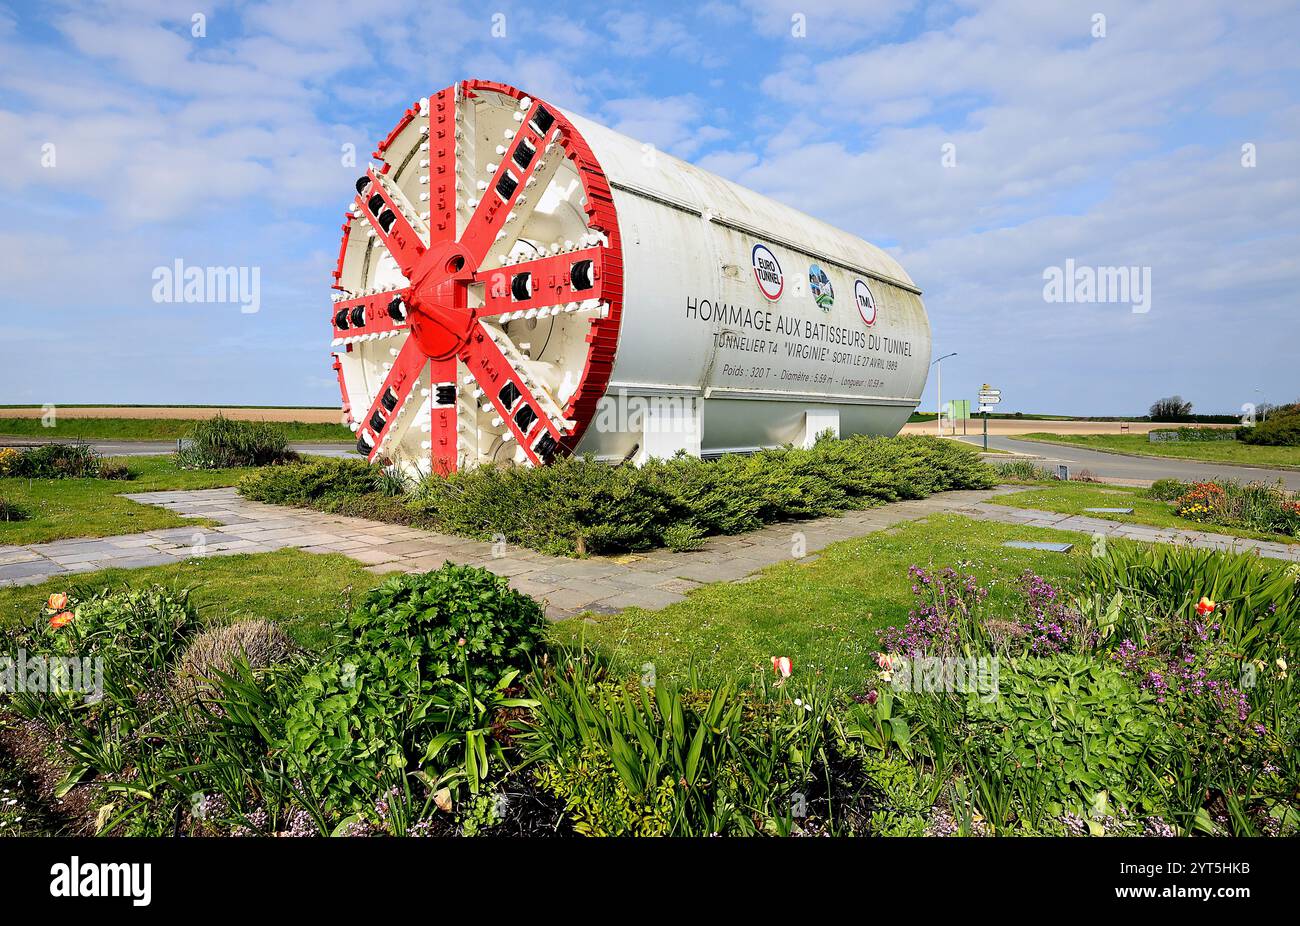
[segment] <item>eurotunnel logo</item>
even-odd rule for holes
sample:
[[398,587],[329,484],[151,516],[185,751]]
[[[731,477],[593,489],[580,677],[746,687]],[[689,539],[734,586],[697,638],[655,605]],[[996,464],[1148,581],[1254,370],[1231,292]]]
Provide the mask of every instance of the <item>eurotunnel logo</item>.
[[783,291],[784,283],[782,270],[776,257],[768,247],[762,244],[755,244],[752,250],[751,257],[755,277],[761,291],[768,300],[775,301],[779,299]]
[[834,303],[834,293],[832,284],[826,272],[817,264],[813,262],[809,269],[809,279],[810,291],[818,307],[829,313]]
[[865,281],[858,279],[855,283],[854,293],[856,306],[863,321],[867,326],[873,326],[876,320],[877,309],[873,294]]

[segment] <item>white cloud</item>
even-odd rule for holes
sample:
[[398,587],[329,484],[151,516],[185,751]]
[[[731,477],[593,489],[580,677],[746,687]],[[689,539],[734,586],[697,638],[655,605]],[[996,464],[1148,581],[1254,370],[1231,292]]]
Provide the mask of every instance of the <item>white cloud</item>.
[[801,0],[797,4],[778,0],[741,0],[741,4],[751,16],[756,29],[763,35],[778,37],[792,37],[793,17],[801,14],[805,19],[807,41],[820,45],[839,45],[871,35],[883,35],[896,27],[902,16],[917,5],[915,0]]
[[719,127],[703,124],[704,108],[698,97],[690,94],[666,98],[646,97],[625,98],[606,101],[602,109],[603,121],[617,131],[680,157],[688,157],[704,145],[726,137],[727,132]]

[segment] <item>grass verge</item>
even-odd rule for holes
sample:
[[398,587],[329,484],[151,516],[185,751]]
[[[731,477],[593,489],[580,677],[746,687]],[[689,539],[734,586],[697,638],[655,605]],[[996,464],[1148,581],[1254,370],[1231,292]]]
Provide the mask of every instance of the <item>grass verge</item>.
[[129,480],[0,478],[0,497],[18,505],[30,514],[27,520],[0,523],[0,545],[40,543],[76,537],[102,537],[191,525],[203,526],[215,523],[205,519],[183,518],[167,510],[122,498],[120,494],[177,489],[200,489],[233,486],[248,469],[180,470],[169,456],[116,458],[127,465],[133,476]]
[[1071,445],[1098,451],[1216,463],[1225,463],[1283,469],[1300,469],[1300,447],[1279,447],[1248,445],[1236,440],[1193,442],[1150,442],[1145,435],[1068,435],[1040,432],[1023,435],[1019,439]]
[[264,618],[278,622],[301,646],[320,648],[328,639],[330,619],[352,604],[352,600],[383,580],[383,576],[368,572],[362,564],[339,554],[309,554],[293,548],[268,553],[205,557],[172,564],[134,569],[109,569],[53,579],[38,585],[0,588],[0,627],[10,628],[37,615],[50,594],[78,587],[93,590],[108,586],[142,587],[150,583],[176,584],[193,588],[192,598],[205,621],[228,622],[241,619]]
[[[1015,580],[1026,568],[1057,582],[1075,576],[1077,558],[1088,553],[1085,535],[977,521],[954,515],[939,515],[826,547],[818,556],[769,567],[747,582],[710,584],[692,592],[685,601],[654,612],[633,608],[614,615],[593,615],[556,624],[550,631],[557,642],[573,644],[584,640],[628,672],[644,674],[652,664],[657,677],[682,676],[692,664],[709,683],[771,671],[770,656],[789,655],[802,670],[831,678],[843,690],[858,691],[875,667],[879,630],[905,622],[912,600],[908,566],[951,566],[994,585],[992,601],[1011,601]],[[1078,544],[1069,555],[1004,548],[1006,540],[1066,540]]]
[[[170,440],[188,436],[199,422],[195,419],[169,418],[59,418],[54,428],[44,428],[39,418],[0,418],[0,435],[22,438],[63,441],[84,440]],[[328,423],[293,422],[275,422],[277,427],[284,430],[287,440],[294,442],[353,442],[355,438],[345,426]]]
[[[1300,543],[1300,539],[1281,534],[1238,529],[1184,518],[1175,514],[1170,503],[1146,497],[1142,488],[1115,485],[1052,481],[1020,492],[993,497],[989,503],[1025,509],[1035,509],[1067,514],[1075,514],[1119,522],[1220,534],[1237,537],[1286,543]],[[1088,507],[1133,507],[1132,515],[1083,511]]]

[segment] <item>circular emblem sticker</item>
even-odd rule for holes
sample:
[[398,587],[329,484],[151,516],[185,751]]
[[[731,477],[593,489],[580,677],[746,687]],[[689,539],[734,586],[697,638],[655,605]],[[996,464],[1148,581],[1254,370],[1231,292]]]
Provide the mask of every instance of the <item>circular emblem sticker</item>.
[[856,305],[862,319],[866,325],[870,326],[874,324],[877,312],[875,300],[866,282],[858,278],[855,283],[854,292]]
[[784,282],[782,270],[776,257],[767,246],[760,244],[755,244],[750,255],[756,280],[764,296],[771,301],[776,301],[782,294]]
[[818,306],[824,311],[830,312],[834,302],[834,293],[832,283],[824,270],[815,263],[809,267],[809,276],[810,290]]

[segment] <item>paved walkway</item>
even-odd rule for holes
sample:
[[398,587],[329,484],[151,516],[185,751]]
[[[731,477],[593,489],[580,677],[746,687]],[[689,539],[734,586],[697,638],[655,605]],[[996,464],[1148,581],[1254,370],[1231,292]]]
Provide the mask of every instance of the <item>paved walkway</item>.
[[365,519],[253,502],[240,497],[234,488],[128,494],[128,499],[164,507],[181,515],[218,521],[219,527],[182,527],[107,538],[66,540],[42,544],[0,547],[0,586],[36,584],[50,578],[112,567],[133,568],[172,563],[203,556],[266,552],[291,546],[313,553],[340,553],[363,563],[375,573],[437,569],[445,560],[482,566],[509,579],[513,587],[546,602],[548,616],[558,620],[589,610],[608,614],[634,605],[655,610],[681,600],[691,589],[710,582],[743,580],[758,569],[795,557],[796,545],[809,556],[833,542],[863,535],[937,513],[955,513],[977,518],[1158,542],[1181,541],[1224,549],[1257,549],[1263,555],[1300,561],[1300,547],[1243,540],[1200,532],[1163,530],[1099,519],[986,504],[992,496],[1015,488],[941,493],[924,500],[901,502],[816,520],[778,524],[745,535],[712,538],[703,550],[686,554],[663,550],[620,557],[577,559],[549,556],[514,546],[481,542]]
[[1246,553],[1255,552],[1263,557],[1300,562],[1300,545],[1241,538],[1208,532],[1173,528],[1162,528],[1095,517],[1012,507],[981,502],[962,509],[959,513],[979,519],[1085,533],[1090,535],[1099,534],[1150,543],[1181,543],[1200,548]]

